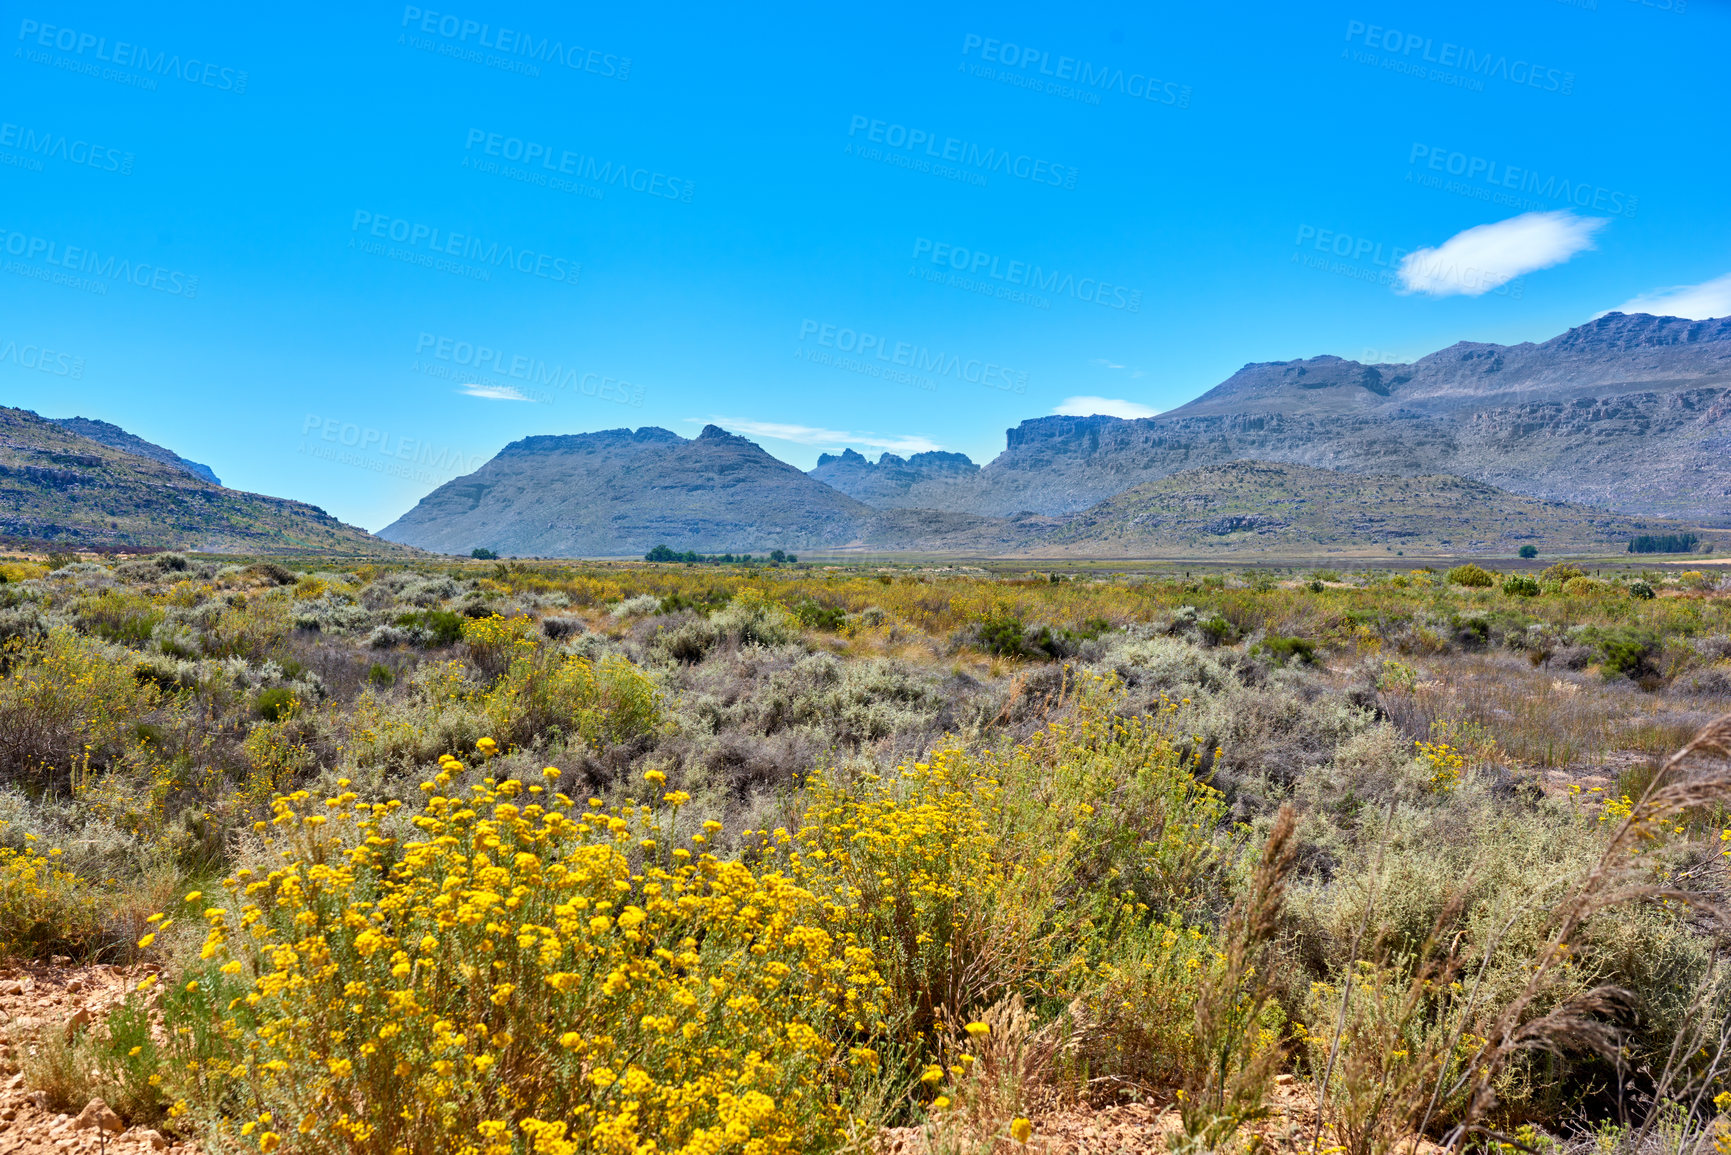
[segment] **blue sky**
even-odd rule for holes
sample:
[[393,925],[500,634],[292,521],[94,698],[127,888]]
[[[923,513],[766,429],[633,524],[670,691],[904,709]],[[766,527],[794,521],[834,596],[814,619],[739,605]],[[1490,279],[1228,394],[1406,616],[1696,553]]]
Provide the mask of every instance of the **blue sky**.
[[519,436],[656,424],[690,437],[714,420],[804,468],[823,450],[952,449],[988,461],[1018,421],[1058,411],[1157,411],[1181,405],[1246,363],[1331,353],[1368,360],[1410,359],[1459,340],[1536,341],[1631,301],[1690,316],[1731,313],[1731,238],[1723,109],[1731,106],[1731,14],[1723,0],[1610,0],[1274,5],[909,5],[597,8],[450,0],[455,5],[186,6],[169,15],[118,5],[9,5],[0,93],[0,403],[107,419],[213,467],[228,485],[307,500],[373,530]]

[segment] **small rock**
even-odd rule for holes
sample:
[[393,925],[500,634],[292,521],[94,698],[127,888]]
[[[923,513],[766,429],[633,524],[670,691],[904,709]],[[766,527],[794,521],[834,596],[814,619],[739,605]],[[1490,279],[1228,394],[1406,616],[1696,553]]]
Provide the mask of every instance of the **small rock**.
[[70,993],[79,993],[83,991],[85,987],[84,982],[80,979],[73,979],[66,984],[66,990]]
[[71,1124],[72,1129],[81,1130],[95,1128],[101,1131],[117,1134],[126,1129],[124,1122],[114,1113],[101,1098],[91,1100],[80,1114]]
[[152,1150],[160,1151],[165,1150],[169,1147],[168,1141],[157,1131],[150,1129],[144,1129],[134,1133],[136,1138],[140,1140]]
[[24,993],[26,988],[22,982],[18,980],[9,980],[0,983],[0,995],[20,995]]
[[40,1109],[46,1111],[48,1103],[48,1096],[46,1092],[38,1090],[29,1093],[27,1099]]
[[9,1122],[16,1118],[17,1112],[16,1108],[11,1106],[0,1108],[0,1119]]
[[1295,1076],[1289,1073],[1283,1073],[1276,1076],[1275,1083],[1282,1086],[1290,1084],[1295,1081]]
[[78,1029],[91,1023],[94,1017],[88,1007],[82,1007],[67,1020],[65,1031],[69,1039]]

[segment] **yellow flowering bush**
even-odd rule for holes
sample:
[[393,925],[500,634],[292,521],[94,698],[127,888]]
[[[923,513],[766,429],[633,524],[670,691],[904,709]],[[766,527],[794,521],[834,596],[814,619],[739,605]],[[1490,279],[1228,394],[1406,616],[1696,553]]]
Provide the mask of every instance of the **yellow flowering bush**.
[[13,641],[0,648],[0,739],[0,770],[17,776],[28,775],[43,783],[69,780],[76,761],[107,767],[139,761],[141,753],[137,727],[161,705],[161,695],[154,683],[134,678],[129,663],[118,659],[126,651],[57,627],[38,643],[22,646]]
[[26,836],[26,848],[0,847],[0,957],[45,957],[52,953],[82,954],[95,945],[102,930],[95,892],[87,883],[56,865],[61,853],[57,848],[45,854],[33,848],[34,836]]
[[548,650],[523,650],[516,655],[503,676],[478,701],[488,731],[507,744],[527,745],[551,731],[580,739],[592,747],[619,742],[649,730],[660,720],[660,707],[655,683],[625,658],[609,655],[598,663]]
[[582,808],[536,784],[489,780],[466,798],[441,793],[462,764],[448,761],[403,840],[397,804],[368,805],[349,791],[314,806],[304,792],[278,799],[268,836],[283,863],[263,876],[244,870],[228,882],[231,903],[208,907],[203,969],[173,998],[171,1021],[198,1107],[218,1126],[267,1151],[292,1135],[294,1150],[314,1152],[683,1152],[795,1152],[821,1147],[841,1129],[849,1084],[876,1061],[869,1049],[847,1045],[876,1029],[878,981],[869,952],[823,929],[814,897],[781,871],[754,871],[695,848],[668,845],[681,793],[666,794],[663,807]]
[[520,615],[508,619],[496,614],[482,619],[465,619],[462,624],[462,636],[471,659],[483,672],[495,677],[504,673],[516,659],[533,651],[535,643],[528,633],[532,624],[528,618]]
[[1070,718],[1011,748],[981,752],[943,749],[888,776],[866,774],[849,783],[818,773],[805,782],[809,804],[793,857],[793,875],[820,897],[838,929],[873,950],[901,1025],[912,1035],[915,1052],[930,1052],[933,1026],[1017,994],[1053,1011],[1101,982],[1100,963],[1121,954],[1124,936],[1148,925],[1152,911],[1188,909],[1205,874],[1222,864],[1217,831],[1224,809],[1219,793],[1198,779],[1169,728],[1170,707],[1153,718],[1119,718],[1120,689],[1112,678],[1086,682]]
[[1429,743],[1421,741],[1415,743],[1420,759],[1430,771],[1429,788],[1438,793],[1447,793],[1455,788],[1461,781],[1466,763],[1460,751],[1446,743]]

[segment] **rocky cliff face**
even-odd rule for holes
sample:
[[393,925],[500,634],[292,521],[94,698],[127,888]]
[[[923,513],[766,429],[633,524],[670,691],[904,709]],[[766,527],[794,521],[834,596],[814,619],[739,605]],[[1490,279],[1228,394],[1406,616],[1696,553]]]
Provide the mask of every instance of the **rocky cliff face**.
[[1463,342],[1409,364],[1368,366],[1334,357],[1249,365],[1193,402],[1160,416],[1135,420],[1100,417],[1040,417],[1009,431],[1006,451],[970,478],[949,483],[941,508],[995,516],[1025,510],[1053,516],[1075,512],[1139,484],[1198,467],[1246,459],[1290,462],[1358,473],[1455,474],[1535,497],[1598,505],[1628,513],[1731,524],[1731,318],[1701,321],[1613,313],[1545,342],[1507,346]]
[[1072,516],[1028,547],[1031,551],[1100,556],[1255,554],[1395,553],[1510,556],[1522,545],[1533,544],[1545,553],[1620,550],[1634,534],[1674,531],[1678,524],[1627,516],[1588,506],[1530,498],[1462,477],[1343,473],[1294,464],[1239,461],[1197,468],[1137,486]]
[[221,485],[220,481],[209,466],[187,460],[170,450],[139,437],[112,423],[81,417],[51,419],[55,423],[78,435],[108,446],[174,466],[215,485]]
[[[76,434],[65,423],[47,420],[30,411],[0,407],[0,535],[79,547],[146,547],[277,554],[406,554],[411,552],[380,540],[306,503],[223,488],[175,464]],[[139,440],[114,426],[106,426],[124,437]]]
[[466,554],[478,546],[513,556],[634,556],[663,543],[676,550],[753,552],[847,544],[862,536],[873,510],[771,456],[751,442],[711,425],[692,441],[661,428],[619,429],[579,435],[529,437],[511,444],[474,473],[440,486],[379,536],[441,552]]
[[938,499],[952,483],[969,481],[981,469],[964,454],[934,451],[917,453],[905,459],[885,452],[875,464],[852,449],[845,449],[841,455],[821,454],[810,476],[866,504],[881,508],[943,508],[943,502]]

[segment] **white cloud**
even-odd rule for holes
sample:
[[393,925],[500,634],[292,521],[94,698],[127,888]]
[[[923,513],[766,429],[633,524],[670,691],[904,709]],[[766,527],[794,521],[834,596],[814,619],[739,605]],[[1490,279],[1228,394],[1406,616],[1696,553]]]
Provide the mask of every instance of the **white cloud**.
[[526,401],[531,400],[513,387],[472,383],[459,385],[459,391],[465,395],[489,400],[512,401]]
[[1624,313],[1644,313],[1662,316],[1673,316],[1698,320],[1731,316],[1731,273],[1697,285],[1675,286],[1633,298],[1612,310]]
[[1055,414],[1079,416],[1106,415],[1129,419],[1157,416],[1158,410],[1127,400],[1084,395],[1067,398],[1051,411]]
[[1115,362],[1107,358],[1091,358],[1089,364],[1112,371],[1130,369],[1130,375],[1132,379],[1139,379],[1147,375],[1143,369],[1132,368],[1126,364]]
[[719,416],[710,418],[711,422],[741,436],[777,440],[797,444],[827,448],[862,447],[885,450],[901,455],[942,449],[941,445],[923,436],[915,435],[883,435],[869,432],[843,431],[793,424],[769,422]]
[[1561,264],[1580,252],[1593,248],[1592,237],[1609,219],[1580,217],[1566,210],[1526,213],[1508,220],[1468,228],[1436,247],[1418,250],[1403,258],[1399,271],[1400,291],[1440,297],[1452,295],[1480,296],[1524,274]]

